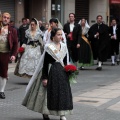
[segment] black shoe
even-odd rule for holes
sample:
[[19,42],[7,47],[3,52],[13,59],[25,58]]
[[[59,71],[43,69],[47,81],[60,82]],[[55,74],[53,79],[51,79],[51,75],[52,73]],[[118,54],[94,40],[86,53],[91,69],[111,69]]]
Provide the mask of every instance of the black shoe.
[[[103,66],[103,61],[102,64]],[[97,64],[98,66],[98,63]]]
[[84,70],[84,67],[82,66],[78,69],[80,70]]
[[49,116],[44,114],[43,115],[43,120],[50,120]]
[[115,66],[115,63],[112,63],[111,66]]
[[119,65],[119,61],[117,61],[117,65]]
[[102,69],[102,67],[97,67],[96,70],[101,71]]
[[0,97],[1,99],[5,99],[5,95],[4,92],[0,92]]
[[[63,120],[61,117],[60,120]],[[66,120],[67,120],[67,119],[66,118]]]

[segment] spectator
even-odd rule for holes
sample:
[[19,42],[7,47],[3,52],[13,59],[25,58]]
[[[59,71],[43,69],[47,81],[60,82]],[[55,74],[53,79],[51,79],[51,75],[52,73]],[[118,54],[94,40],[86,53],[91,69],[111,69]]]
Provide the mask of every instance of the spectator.
[[22,18],[22,24],[19,28],[19,39],[20,45],[21,47],[24,42],[25,38],[25,32],[28,28],[29,27],[27,21],[27,19],[26,18]]

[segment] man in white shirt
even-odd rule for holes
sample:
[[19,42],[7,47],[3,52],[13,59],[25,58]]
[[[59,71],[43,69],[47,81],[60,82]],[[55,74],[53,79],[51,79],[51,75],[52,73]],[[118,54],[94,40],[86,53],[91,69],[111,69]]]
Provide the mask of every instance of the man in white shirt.
[[64,25],[64,29],[63,30],[66,36],[67,41],[67,45],[69,53],[69,57],[70,56],[69,58],[71,58],[74,63],[76,63],[78,60],[78,49],[80,46],[81,31],[81,26],[77,23],[75,23],[75,14],[74,13],[70,13],[69,16],[69,22]]
[[119,46],[120,34],[119,36],[120,32],[120,28],[117,24],[116,19],[112,19],[111,23],[112,25],[111,27],[110,25],[109,33],[111,40],[111,54],[112,66],[116,65],[115,64],[115,53],[116,55],[116,61],[119,66]]

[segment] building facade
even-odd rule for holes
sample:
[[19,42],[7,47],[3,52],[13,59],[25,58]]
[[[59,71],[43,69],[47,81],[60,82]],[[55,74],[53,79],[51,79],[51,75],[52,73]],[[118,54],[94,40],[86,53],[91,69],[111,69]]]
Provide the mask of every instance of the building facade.
[[106,24],[110,24],[110,20],[112,17],[116,17],[118,20],[119,22],[120,18],[120,0],[4,0],[6,1],[0,0],[0,8],[1,12],[10,12],[10,13],[12,16],[12,20],[14,20],[17,27],[21,25],[21,20],[23,17],[32,18],[34,17],[38,19],[38,20],[42,20],[44,23],[49,22],[49,19],[53,17],[54,17],[58,18],[61,22],[62,24],[66,23],[69,17],[69,13],[71,13],[71,12],[76,14],[76,21],[78,22],[81,18],[85,18],[87,19],[89,24],[91,25],[95,23],[96,21],[96,16],[100,14],[101,15],[103,16],[103,20]]

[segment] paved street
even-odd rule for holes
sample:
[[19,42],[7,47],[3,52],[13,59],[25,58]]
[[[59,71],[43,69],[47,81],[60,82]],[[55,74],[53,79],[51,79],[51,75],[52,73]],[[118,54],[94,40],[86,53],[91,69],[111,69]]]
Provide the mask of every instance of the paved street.
[[[108,63],[104,63],[102,71],[97,71],[94,69],[98,66],[89,67],[85,70],[81,70],[79,71],[79,75],[77,79],[77,84],[73,84],[72,87],[73,96],[74,104],[74,114],[70,116],[67,116],[67,120],[120,120],[120,65],[118,66],[111,66],[111,62],[106,62]],[[24,96],[26,86],[29,81],[29,79],[24,79],[13,75],[14,67],[15,67],[15,63],[13,63],[9,65],[9,80],[7,84],[5,94],[6,92],[6,99],[4,100],[0,99],[0,120],[42,120],[42,115],[29,110],[22,106],[21,103]],[[50,115],[51,120],[59,120],[59,117],[51,116]]]

